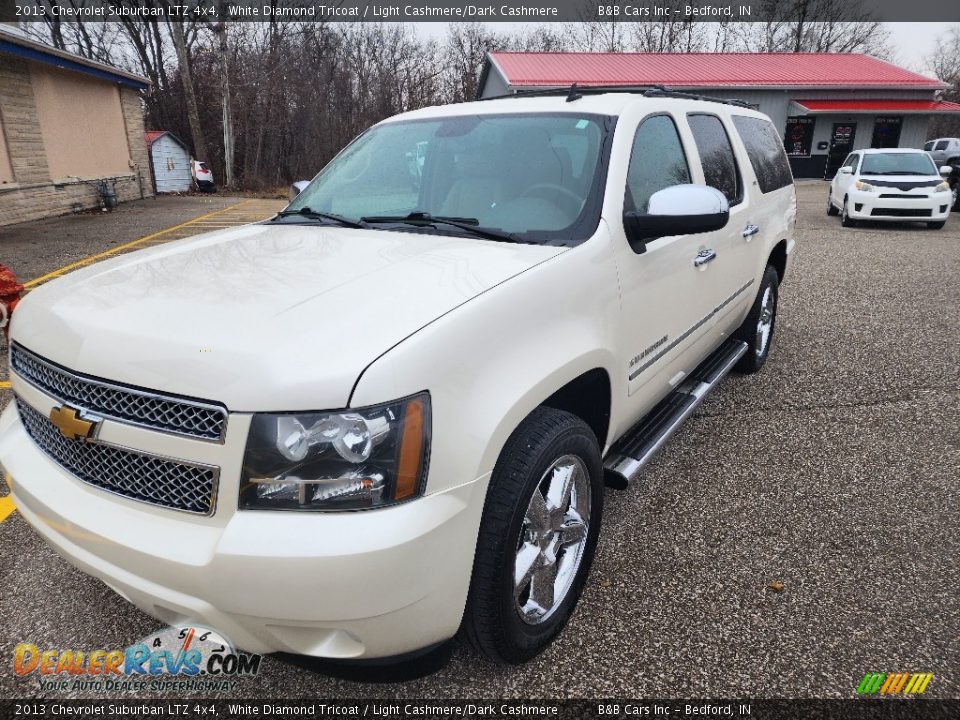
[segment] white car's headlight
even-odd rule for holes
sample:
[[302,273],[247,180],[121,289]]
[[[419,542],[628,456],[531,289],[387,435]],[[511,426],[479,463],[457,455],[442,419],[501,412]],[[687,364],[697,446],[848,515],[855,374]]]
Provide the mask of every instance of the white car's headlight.
[[333,510],[350,510],[379,507],[415,498],[422,494],[429,455],[431,409],[429,393],[422,393],[406,399],[363,409],[315,413],[258,414],[254,416],[249,433],[244,461],[239,503],[240,509]]
[[863,181],[857,181],[855,184],[856,189],[867,192],[877,192],[878,188],[875,186]]
[[950,192],[950,187],[949,182],[943,181],[934,188],[934,192]]

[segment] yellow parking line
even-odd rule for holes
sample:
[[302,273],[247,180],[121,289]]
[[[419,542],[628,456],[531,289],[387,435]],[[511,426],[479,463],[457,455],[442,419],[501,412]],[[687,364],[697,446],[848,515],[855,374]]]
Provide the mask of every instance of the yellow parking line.
[[92,255],[24,283],[24,287],[31,288],[78,268],[85,266],[103,258],[116,254],[124,250],[132,248],[158,237],[189,226],[199,221],[237,208],[252,201],[246,200],[239,203],[197,217],[185,222],[145,236],[124,244],[119,245],[103,252]]
[[0,389],[9,388],[11,387],[11,381],[0,381]]
[[[7,494],[7,496],[0,498],[0,522],[4,522],[10,514],[16,510],[15,505],[11,496]],[[12,484],[12,480],[9,474],[5,473],[4,476],[4,480],[9,488]]]

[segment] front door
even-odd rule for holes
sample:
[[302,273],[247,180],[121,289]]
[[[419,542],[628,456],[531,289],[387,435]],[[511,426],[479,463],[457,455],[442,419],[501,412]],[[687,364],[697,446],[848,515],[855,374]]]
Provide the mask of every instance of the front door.
[[832,179],[852,149],[856,131],[856,123],[835,123],[832,128],[831,141],[826,170],[825,179]]
[[[710,289],[713,267],[695,267],[694,260],[704,247],[702,235],[676,235],[652,239],[642,247],[631,247],[619,222],[610,226],[617,248],[617,263],[621,289],[623,353],[622,368],[627,378],[631,419],[636,420],[684,378],[700,361],[714,343],[709,335],[714,328],[702,319],[715,305]],[[624,210],[647,213],[650,196],[664,188],[692,182],[694,177],[679,132],[677,119],[668,114],[656,114],[641,120],[635,133],[624,196]]]

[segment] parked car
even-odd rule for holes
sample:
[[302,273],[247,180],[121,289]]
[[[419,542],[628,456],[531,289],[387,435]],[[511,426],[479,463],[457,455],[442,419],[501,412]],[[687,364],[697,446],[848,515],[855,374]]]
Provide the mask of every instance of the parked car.
[[[767,117],[741,104],[652,90],[642,93],[547,93],[417,110],[380,122],[349,145],[273,219],[111,259],[36,288],[23,300],[12,322],[11,378],[15,399],[0,417],[0,460],[14,478],[13,496],[23,516],[62,555],[148,613],[170,623],[186,618],[218,630],[240,648],[352,659],[407,657],[460,634],[489,659],[513,663],[531,659],[561,633],[584,587],[599,536],[605,486],[624,488],[731,368],[754,374],[769,360],[780,294],[794,248],[795,190],[779,134]],[[410,173],[410,158],[423,155],[421,172]]]
[[960,165],[960,138],[940,138],[926,142],[923,150],[929,153],[935,164],[939,167],[945,165]]
[[831,182],[827,200],[827,215],[841,215],[843,227],[855,226],[859,220],[894,221],[923,220],[932,229],[942,229],[955,199],[946,178],[953,170],[948,166],[938,169],[928,154],[916,149],[860,149],[850,154]]
[[192,166],[194,181],[198,190],[202,192],[214,192],[216,189],[213,173],[205,162],[191,160]]

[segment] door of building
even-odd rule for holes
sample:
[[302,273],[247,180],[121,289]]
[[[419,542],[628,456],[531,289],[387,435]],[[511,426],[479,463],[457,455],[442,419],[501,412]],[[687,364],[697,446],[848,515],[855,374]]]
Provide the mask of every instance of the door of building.
[[825,179],[832,179],[853,147],[856,130],[856,123],[833,123],[831,139],[826,170]]

